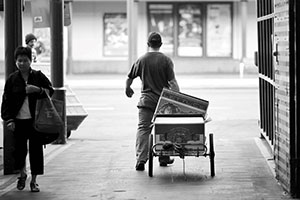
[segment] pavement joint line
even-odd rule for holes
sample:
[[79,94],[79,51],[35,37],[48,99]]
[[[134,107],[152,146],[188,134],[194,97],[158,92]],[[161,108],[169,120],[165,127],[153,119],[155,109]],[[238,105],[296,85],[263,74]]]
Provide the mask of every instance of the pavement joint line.
[[[44,166],[45,166],[52,160],[61,153],[76,143],[74,142],[67,143],[62,145],[58,144],[52,144],[53,146],[50,151],[46,152],[45,151],[44,160]],[[2,185],[4,185],[4,189],[0,189],[0,197],[12,190],[16,188],[15,183],[19,174],[12,174],[14,175],[9,175],[9,178],[6,179]],[[27,165],[26,170],[29,171],[30,167],[31,166]],[[27,179],[30,179],[31,175],[29,173]],[[1,169],[0,174],[3,174],[3,170],[2,171]],[[0,175],[0,177],[2,176],[4,175]],[[56,146],[58,147],[53,147]]]

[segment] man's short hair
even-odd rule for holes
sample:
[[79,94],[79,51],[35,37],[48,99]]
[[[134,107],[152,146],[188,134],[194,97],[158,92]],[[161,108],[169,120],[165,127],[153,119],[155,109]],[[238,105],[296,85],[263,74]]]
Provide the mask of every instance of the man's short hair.
[[162,44],[162,42],[161,35],[157,32],[151,32],[148,37],[148,43],[147,43],[149,47],[154,48],[160,48]]
[[20,46],[16,48],[14,53],[14,57],[16,61],[18,57],[18,56],[23,55],[27,56],[31,62],[32,60],[32,52],[31,48],[27,47]]

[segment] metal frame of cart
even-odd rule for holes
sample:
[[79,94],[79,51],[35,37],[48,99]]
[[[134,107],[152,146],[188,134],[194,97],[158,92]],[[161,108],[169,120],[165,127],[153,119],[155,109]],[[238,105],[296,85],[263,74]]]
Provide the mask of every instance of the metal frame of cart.
[[[179,156],[179,157],[184,159],[185,156],[193,156],[198,157],[202,156],[206,157],[208,156],[210,160],[210,172],[212,177],[215,176],[215,172],[214,159],[215,155],[213,138],[213,134],[211,132],[209,135],[209,146],[206,145],[206,141],[205,132],[204,134],[204,138],[202,142],[189,143],[164,141],[155,142],[154,135],[155,137],[155,131],[151,131],[153,132],[149,135],[149,145],[148,150],[149,158],[148,165],[149,163],[148,171],[148,175],[153,178],[153,157],[156,156]],[[173,117],[185,117],[189,118],[191,117],[195,117],[195,115],[191,116],[192,115],[164,115],[165,118],[166,116]],[[155,125],[155,121],[154,119],[153,125]],[[194,147],[192,148],[188,148],[192,146]]]

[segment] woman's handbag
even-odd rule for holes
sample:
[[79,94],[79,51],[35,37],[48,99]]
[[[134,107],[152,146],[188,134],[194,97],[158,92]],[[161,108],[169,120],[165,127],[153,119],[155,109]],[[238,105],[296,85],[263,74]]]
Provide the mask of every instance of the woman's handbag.
[[62,101],[51,99],[47,94],[47,98],[38,99],[37,101],[35,113],[35,117],[34,126],[35,130],[39,133],[41,140],[42,144],[48,144],[54,141],[58,136],[62,129],[63,125],[62,114],[63,112],[64,102]]

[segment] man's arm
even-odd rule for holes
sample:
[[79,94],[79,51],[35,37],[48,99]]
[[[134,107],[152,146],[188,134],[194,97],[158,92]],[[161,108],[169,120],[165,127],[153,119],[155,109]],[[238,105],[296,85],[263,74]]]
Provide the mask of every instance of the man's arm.
[[169,81],[170,89],[176,91],[178,91],[179,93],[180,88],[179,90],[179,86],[176,79],[175,78]]
[[133,79],[132,79],[128,77],[127,76],[126,85],[125,92],[127,97],[130,97],[128,98],[132,97],[132,96],[134,93],[133,88],[132,90],[131,86],[133,82]]

